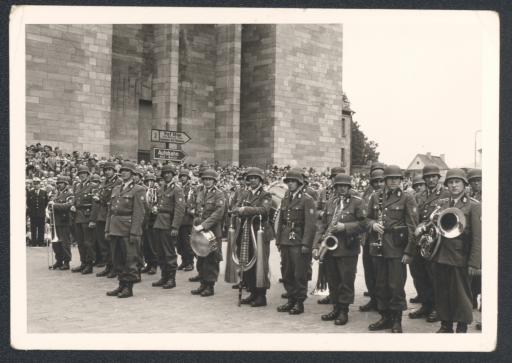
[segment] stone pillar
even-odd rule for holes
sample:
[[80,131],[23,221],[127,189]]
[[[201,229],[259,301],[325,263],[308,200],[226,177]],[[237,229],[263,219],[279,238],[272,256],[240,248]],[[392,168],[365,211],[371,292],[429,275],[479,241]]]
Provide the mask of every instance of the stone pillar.
[[217,44],[215,78],[215,160],[221,164],[232,164],[238,166],[239,162],[240,113],[240,90],[241,34],[242,25],[238,24],[228,25],[216,25]]
[[[177,126],[178,84],[179,56],[179,25],[175,24],[159,24],[154,26],[154,67],[152,83],[153,128],[165,129],[168,122],[170,130],[175,130]],[[157,143],[152,146],[161,147],[166,145]]]

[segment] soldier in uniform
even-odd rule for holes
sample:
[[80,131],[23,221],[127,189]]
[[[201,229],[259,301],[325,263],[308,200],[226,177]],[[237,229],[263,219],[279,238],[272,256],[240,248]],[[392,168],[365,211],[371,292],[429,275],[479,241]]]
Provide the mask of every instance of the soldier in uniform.
[[190,182],[190,172],[188,169],[182,168],[179,173],[180,185],[183,191],[186,206],[183,219],[179,230],[177,250],[181,257],[181,263],[178,267],[178,270],[191,271],[194,269],[194,253],[190,245],[190,237],[193,221],[194,195],[195,191]]
[[[375,295],[375,268],[373,264],[372,256],[370,254],[368,236],[368,232],[362,235],[362,241],[363,251],[362,255],[364,274],[365,282],[370,300],[367,304],[360,306],[359,309],[362,312],[377,310],[377,301]],[[384,188],[384,178],[383,169],[377,166],[370,174],[370,185],[365,191],[362,197],[367,215],[369,210],[367,208],[370,200],[374,193]]]
[[142,227],[145,211],[145,193],[144,188],[134,183],[132,177],[135,173],[135,164],[131,162],[124,162],[121,167],[120,171],[121,175],[121,184],[115,186],[112,191],[111,199],[108,210],[105,231],[105,238],[111,241],[113,247],[112,250],[113,268],[118,277],[119,284],[117,288],[111,291],[107,292],[107,296],[116,296],[120,298],[125,298],[133,296],[133,285],[138,277],[138,269],[137,265],[138,261],[138,247],[142,234]]
[[103,167],[105,178],[105,183],[100,189],[97,196],[97,208],[95,212],[96,216],[96,234],[98,243],[97,244],[99,252],[99,261],[105,264],[105,269],[95,275],[98,277],[106,276],[110,278],[116,277],[113,269],[112,252],[112,247],[111,242],[105,239],[105,227],[107,215],[108,205],[111,199],[112,192],[114,187],[121,184],[121,180],[118,177],[115,170],[115,164],[112,162],[106,162]]
[[157,203],[158,188],[156,182],[156,176],[149,172],[145,177],[145,181],[147,189],[146,194],[146,201],[149,211],[146,210],[143,228],[143,254],[146,265],[141,271],[141,273],[147,273],[150,275],[155,275],[158,263],[155,247],[155,242],[153,236],[153,229],[156,218],[156,214],[152,212]]
[[176,174],[176,168],[172,165],[167,164],[162,167],[161,174],[163,176],[165,184],[157,193],[156,218],[153,228],[155,247],[158,263],[161,270],[161,279],[151,285],[155,287],[161,287],[165,289],[170,289],[176,286],[175,278],[177,267],[176,242],[186,207],[183,192],[180,186],[175,183],[173,179]]
[[283,181],[287,184],[288,188],[282,201],[280,209],[276,240],[281,252],[282,273],[284,286],[286,290],[288,301],[277,308],[278,312],[287,312],[293,315],[304,313],[303,303],[307,297],[307,271],[312,251],[312,245],[315,233],[316,209],[314,200],[302,189],[303,183],[302,169],[293,168],[288,171]]
[[[422,304],[420,308],[411,312],[408,316],[412,319],[423,318],[427,318],[427,322],[435,322],[439,320],[435,307],[435,303],[433,279],[430,261],[425,260],[417,250],[412,262],[409,267],[418,296],[417,299]],[[419,217],[419,222],[428,222],[432,213],[436,208],[438,200],[448,196],[448,191],[439,183],[441,176],[439,168],[434,165],[425,165],[423,169],[423,177],[426,185],[426,189],[415,196],[418,205]]]
[[321,319],[325,321],[333,321],[337,325],[345,325],[348,321],[348,315],[349,305],[354,302],[354,285],[357,268],[358,257],[360,250],[360,242],[359,237],[366,227],[366,213],[363,199],[349,193],[353,179],[348,175],[342,173],[335,176],[333,185],[335,189],[335,195],[329,200],[324,209],[315,240],[316,240],[315,248],[313,255],[318,258],[318,253],[322,240],[328,236],[336,236],[338,243],[336,249],[327,252],[325,258],[327,278],[330,290],[330,298],[333,304],[333,309],[330,313],[322,315]]
[[375,295],[381,319],[369,325],[369,330],[373,331],[391,328],[391,333],[402,333],[402,311],[407,308],[406,298],[404,289],[406,277],[406,264],[410,263],[416,251],[414,239],[414,233],[417,223],[417,205],[413,196],[402,191],[400,184],[403,178],[400,167],[392,164],[384,168],[385,188],[373,194],[368,205],[369,227],[372,232],[369,237],[370,247],[370,253],[373,258],[376,279],[375,286]]
[[45,214],[47,205],[49,201],[48,195],[46,191],[40,188],[40,179],[36,176],[33,180],[33,189],[28,192],[26,202],[27,214],[30,218],[31,236],[31,241],[33,246],[35,245],[44,246],[44,231],[46,214]]
[[312,197],[316,204],[316,201],[317,203],[319,197],[319,193],[309,185],[309,173],[307,172],[302,172],[304,183],[303,189],[306,193]]
[[196,196],[195,206],[194,211],[195,211],[194,228],[196,232],[200,232],[204,230],[209,230],[213,232],[216,238],[216,249],[206,256],[197,258],[197,268],[199,275],[200,286],[196,289],[192,290],[191,294],[205,297],[214,295],[214,285],[218,278],[219,270],[219,262],[222,261],[222,246],[221,242],[222,230],[222,220],[224,216],[224,210],[226,207],[226,201],[223,193],[216,185],[219,177],[217,172],[211,168],[202,172],[201,177],[203,186]]
[[[241,300],[241,304],[249,304],[253,307],[267,306],[266,293],[270,286],[270,281],[268,277],[269,269],[270,242],[273,238],[273,234],[269,219],[270,210],[272,203],[272,195],[264,190],[263,185],[265,180],[264,171],[259,168],[254,167],[247,169],[246,178],[249,184],[249,188],[237,205],[231,212],[240,217],[240,222],[237,226],[237,235],[240,242],[242,231],[242,225],[246,219],[249,227],[251,224],[255,234],[250,234],[249,238],[254,240],[256,232],[259,228],[263,229],[263,251],[262,271],[257,271],[258,260],[249,270],[243,272],[243,280],[247,289],[251,293],[248,297]],[[257,282],[257,273],[262,277],[262,281]],[[258,251],[252,251],[253,254],[258,254]],[[226,257],[231,259],[231,256]]]
[[90,173],[87,166],[80,166],[78,169],[78,175],[80,182],[76,185],[75,192],[74,205],[69,209],[73,212],[76,212],[75,217],[75,228],[81,265],[70,270],[73,272],[80,272],[83,274],[89,274],[93,272],[93,266],[96,256],[95,247],[92,236],[95,225],[92,214],[93,191],[93,186],[89,179]]
[[426,184],[422,175],[417,175],[413,177],[412,187],[415,193],[416,196],[426,190]]
[[[94,262],[95,260],[94,267],[104,267],[105,263],[100,259],[101,257],[99,251],[98,241],[97,236],[97,227],[96,223],[98,211],[98,205],[100,188],[101,188],[100,184],[101,182],[99,174],[92,174],[90,178],[90,182],[92,186],[92,196],[91,215],[89,227],[91,228],[91,242],[94,246],[95,253]],[[104,230],[102,233],[104,234]]]
[[459,237],[451,238],[441,237],[440,247],[433,259],[433,273],[434,277],[436,306],[441,322],[441,327],[437,333],[453,333],[453,322],[457,322],[456,333],[467,333],[467,325],[472,322],[472,297],[470,279],[481,272],[481,207],[479,201],[469,196],[464,190],[468,183],[465,173],[462,169],[451,169],[446,173],[445,184],[450,194],[449,198],[443,198],[438,201],[442,210],[451,207],[457,208],[464,213],[466,225]]
[[55,254],[56,263],[51,267],[54,269],[65,270],[69,270],[69,263],[72,257],[71,253],[69,221],[69,211],[73,203],[73,194],[68,190],[67,186],[69,182],[69,177],[63,176],[59,176],[57,179],[57,192],[53,200],[48,203],[53,209],[55,219],[54,222],[58,238],[58,242],[51,243]]

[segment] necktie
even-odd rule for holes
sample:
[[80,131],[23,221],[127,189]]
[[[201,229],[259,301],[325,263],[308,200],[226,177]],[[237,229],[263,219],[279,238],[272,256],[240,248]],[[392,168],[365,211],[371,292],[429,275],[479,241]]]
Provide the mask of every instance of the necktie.
[[454,207],[455,203],[455,201],[456,200],[452,199],[450,201],[450,207]]
[[388,200],[391,196],[393,192],[394,191],[389,190],[387,193],[387,198]]

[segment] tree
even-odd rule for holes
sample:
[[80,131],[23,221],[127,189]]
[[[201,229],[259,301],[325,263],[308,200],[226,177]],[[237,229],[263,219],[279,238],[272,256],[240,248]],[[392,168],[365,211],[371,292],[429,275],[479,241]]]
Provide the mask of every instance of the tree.
[[351,165],[365,165],[369,162],[378,161],[379,156],[379,152],[377,150],[379,144],[374,141],[368,139],[360,128],[360,125],[356,121],[352,121],[351,134]]

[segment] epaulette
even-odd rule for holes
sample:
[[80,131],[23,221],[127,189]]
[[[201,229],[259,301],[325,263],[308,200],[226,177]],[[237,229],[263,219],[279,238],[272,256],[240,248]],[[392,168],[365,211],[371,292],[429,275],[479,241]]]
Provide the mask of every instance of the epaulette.
[[362,198],[360,196],[356,195],[351,195],[351,198],[354,198],[358,200],[362,200]]
[[470,197],[470,201],[474,202],[478,204],[482,203],[479,201],[479,200],[472,197]]
[[449,198],[440,198],[436,201],[440,203],[441,203],[449,201]]

